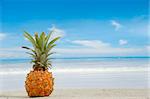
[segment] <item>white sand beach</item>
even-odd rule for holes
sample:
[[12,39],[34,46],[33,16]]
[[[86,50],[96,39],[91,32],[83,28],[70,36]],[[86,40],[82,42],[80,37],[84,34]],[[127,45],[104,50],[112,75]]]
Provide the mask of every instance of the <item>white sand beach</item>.
[[[89,60],[78,60],[80,61],[75,60],[71,60],[55,61],[54,64],[53,72],[55,80],[54,89],[55,89],[50,97],[37,97],[33,99],[150,99],[148,96],[150,93],[149,79],[147,65],[147,59],[141,59],[137,58],[139,59],[132,59],[132,61],[129,59],[117,59]],[[24,82],[27,74],[30,70],[30,64],[25,63],[27,62],[21,63],[17,63],[17,59],[14,64],[9,63],[5,63],[0,67],[4,67],[6,68],[1,68],[0,73],[0,99],[29,99],[26,92],[25,93]]]
[[[37,97],[34,99],[150,99],[150,96],[148,96],[150,91],[150,89],[55,89],[51,95],[52,96],[46,97]],[[29,98],[26,93],[27,92],[21,91],[13,91],[11,92],[1,92],[0,95],[0,99],[27,99]]]

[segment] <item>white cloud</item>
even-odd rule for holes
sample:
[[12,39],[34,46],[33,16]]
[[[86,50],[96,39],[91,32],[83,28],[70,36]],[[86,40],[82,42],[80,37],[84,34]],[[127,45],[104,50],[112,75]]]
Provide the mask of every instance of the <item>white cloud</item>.
[[64,37],[65,35],[65,31],[61,29],[55,27],[55,25],[52,25],[52,27],[47,29],[50,31],[54,31],[53,35],[52,33],[52,38],[59,37]]
[[150,57],[150,45],[149,45],[147,46],[146,47],[147,51]]
[[138,55],[143,54],[142,51],[143,53],[143,49],[139,48],[118,48],[108,47],[106,48],[95,48],[97,49],[93,48],[55,48],[55,52],[56,52],[61,55],[64,56],[71,56],[76,57],[80,56],[78,57],[83,56],[121,56],[132,55],[130,56],[135,55],[137,55],[138,52]]
[[0,33],[0,40],[3,40],[6,36],[6,34],[2,33]]
[[71,43],[76,44],[77,44],[79,45],[72,48],[56,48],[55,51],[61,55],[69,56],[70,55],[75,57],[78,56],[123,56],[130,55],[128,56],[137,55],[138,52],[138,55],[145,55],[147,54],[145,50],[147,49],[145,48],[125,48],[115,47],[111,46],[111,44],[103,42],[99,40],[77,40],[73,41],[71,41]]
[[[73,41],[69,41],[75,46],[71,47],[61,48],[57,48],[57,47],[52,50],[57,53],[53,56],[62,57],[73,57],[90,56],[137,56],[135,55],[140,56],[146,56],[150,50],[150,46],[141,47],[137,48],[132,47],[128,48],[116,47],[111,46],[111,44],[104,42],[103,42],[99,40],[77,40]],[[30,56],[25,53],[28,50],[23,49],[19,47],[17,48],[0,48],[0,58],[25,58]]]
[[150,49],[150,45],[149,45],[147,46],[146,46],[149,51]]
[[129,42],[126,40],[120,39],[119,42],[120,45],[125,45]]
[[26,52],[23,48],[19,47],[14,47],[16,48],[0,48],[0,58],[24,58],[29,56],[25,54],[27,53],[24,52]]
[[72,41],[72,43],[77,44],[78,44],[88,47],[95,48],[108,47],[110,45],[107,43],[105,43],[99,40],[74,40],[76,41]]
[[111,20],[111,24],[115,29],[115,31],[118,31],[122,26],[120,23],[114,20]]

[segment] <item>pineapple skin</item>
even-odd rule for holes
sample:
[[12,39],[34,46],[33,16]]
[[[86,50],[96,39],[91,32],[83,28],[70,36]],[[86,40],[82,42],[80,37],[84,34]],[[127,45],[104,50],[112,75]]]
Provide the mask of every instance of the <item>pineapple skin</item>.
[[52,93],[54,84],[54,79],[52,75],[52,72],[50,72],[47,70],[43,71],[43,70],[38,71],[40,70],[33,70],[32,72],[31,70],[29,74],[28,72],[25,83],[25,88],[27,92],[29,97],[39,97],[48,96]]

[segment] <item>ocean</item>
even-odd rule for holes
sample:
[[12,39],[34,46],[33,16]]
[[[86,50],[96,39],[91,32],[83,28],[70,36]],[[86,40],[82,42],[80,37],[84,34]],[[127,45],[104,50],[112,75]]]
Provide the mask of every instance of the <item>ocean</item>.
[[[100,88],[104,89],[111,88],[149,88],[149,70],[150,72],[149,63],[149,57],[82,57],[80,58],[54,58],[52,64],[52,68],[49,70],[53,72],[53,73],[55,80],[55,88]],[[5,91],[12,90],[24,90],[24,83],[26,75],[31,69],[32,71],[32,64],[30,63],[30,59],[1,59],[0,62],[0,90],[7,90]]]

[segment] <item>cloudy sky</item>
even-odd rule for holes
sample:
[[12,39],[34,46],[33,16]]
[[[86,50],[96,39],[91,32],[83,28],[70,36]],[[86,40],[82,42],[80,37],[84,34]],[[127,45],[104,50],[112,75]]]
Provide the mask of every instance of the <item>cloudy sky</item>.
[[40,33],[43,31],[47,33],[51,30],[55,28],[56,32],[53,36],[62,36],[61,40],[58,42],[58,46],[53,50],[58,53],[54,57],[92,57],[115,56],[148,56],[148,50],[150,50],[150,44],[148,41],[148,0],[73,0],[26,0],[1,0],[0,3],[1,7],[0,8],[0,27],[1,25],[0,32],[0,58],[22,58],[29,57],[25,53],[26,51],[20,47],[23,45],[31,46],[28,41],[24,39],[23,34],[24,29],[33,35],[35,31]]

